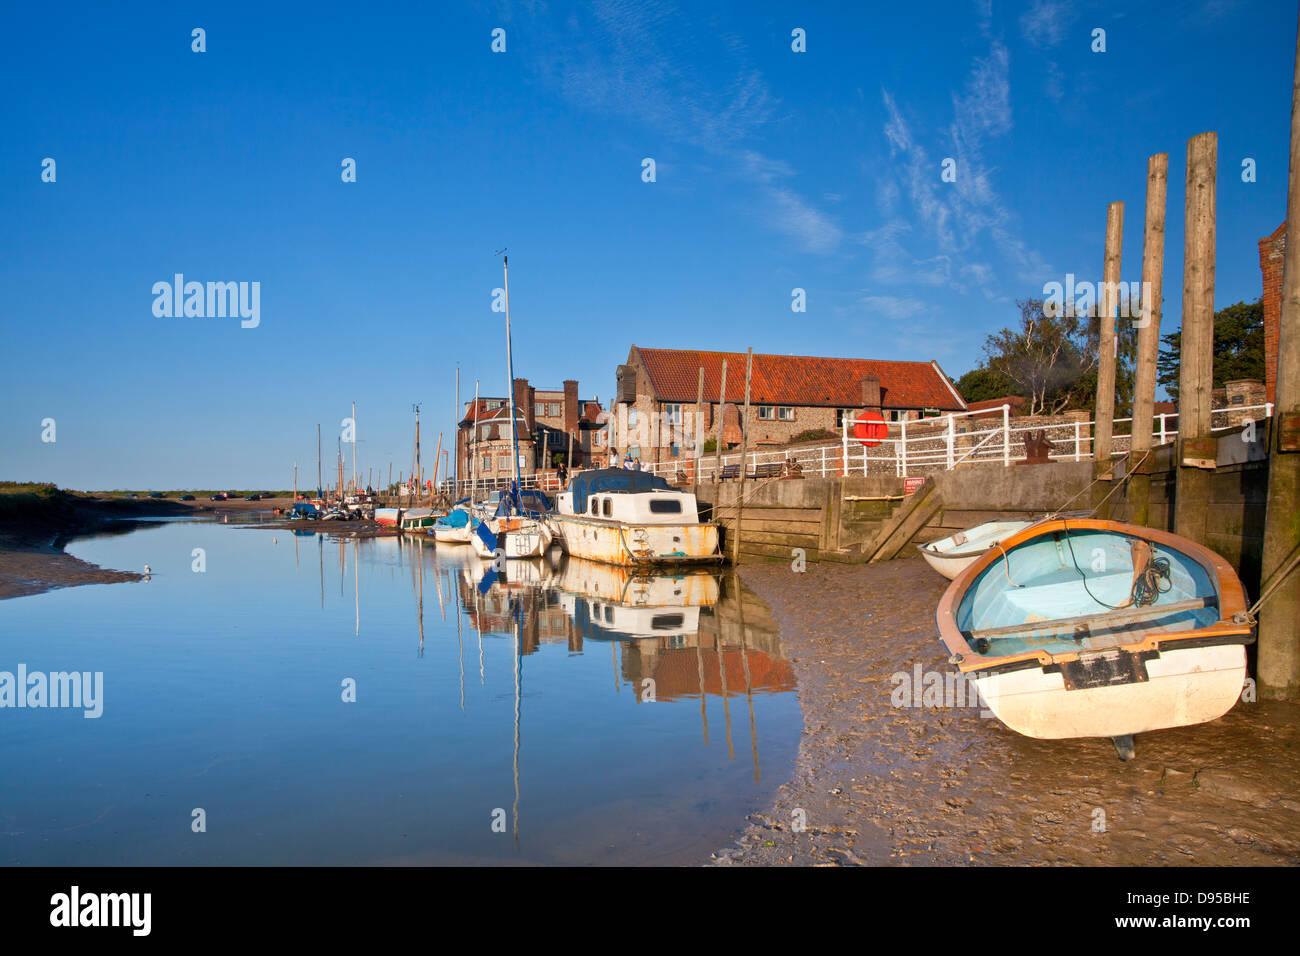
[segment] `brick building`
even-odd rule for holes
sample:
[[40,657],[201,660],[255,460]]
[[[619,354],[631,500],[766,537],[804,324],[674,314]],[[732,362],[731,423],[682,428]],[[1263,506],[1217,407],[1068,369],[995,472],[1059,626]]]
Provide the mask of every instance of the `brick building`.
[[[862,410],[875,410],[892,422],[963,410],[967,407],[937,363],[755,354],[753,358],[749,421],[749,446],[754,449],[787,443],[802,433],[821,430],[838,435],[845,416]],[[724,359],[727,367],[725,420],[722,429],[723,446],[731,449],[742,443],[741,416],[745,395],[746,354],[673,349],[649,349],[632,345],[626,364],[618,368],[617,394],[611,408],[612,448],[648,463],[692,455],[694,435],[711,436],[715,428]],[[705,369],[704,404],[697,410],[699,368]]]
[[[533,388],[525,378],[513,382],[521,476],[532,476],[539,470],[550,470],[554,454],[563,454],[567,463],[569,452],[569,435],[573,437],[573,467],[586,467],[592,457],[603,449],[602,412],[597,399],[579,399],[577,380],[566,380],[560,389]],[[457,449],[460,478],[467,479],[473,474],[480,479],[492,480],[512,477],[511,449],[512,443],[508,401],[504,398],[479,396],[477,410],[473,400],[467,402],[458,426]]]
[[1264,317],[1265,382],[1266,402],[1275,402],[1276,375],[1278,362],[1278,346],[1281,310],[1282,277],[1287,225],[1285,221],[1271,235],[1259,240],[1259,256],[1263,289],[1262,297]]

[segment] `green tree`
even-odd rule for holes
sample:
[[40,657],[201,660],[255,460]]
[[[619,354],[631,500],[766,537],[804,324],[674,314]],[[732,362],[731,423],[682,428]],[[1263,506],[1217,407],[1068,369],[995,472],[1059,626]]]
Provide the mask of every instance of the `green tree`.
[[969,403],[1004,397],[1018,393],[1018,386],[1006,376],[981,364],[954,381],[954,386],[963,399]]
[[1010,381],[1029,402],[1027,414],[1055,414],[1086,402],[1089,373],[1092,373],[1092,393],[1096,388],[1095,372],[1097,363],[1097,323],[1095,318],[1080,317],[1071,311],[1058,315],[1045,313],[1041,298],[1016,302],[1021,311],[1019,324],[988,336],[984,348],[987,357],[984,367]]
[[[1262,300],[1258,299],[1254,303],[1239,302],[1215,312],[1214,327],[1213,388],[1223,387],[1227,381],[1242,379],[1265,380],[1264,333],[1263,308]],[[1160,351],[1157,363],[1158,381],[1176,401],[1178,394],[1181,347],[1181,330],[1160,336],[1164,346]]]

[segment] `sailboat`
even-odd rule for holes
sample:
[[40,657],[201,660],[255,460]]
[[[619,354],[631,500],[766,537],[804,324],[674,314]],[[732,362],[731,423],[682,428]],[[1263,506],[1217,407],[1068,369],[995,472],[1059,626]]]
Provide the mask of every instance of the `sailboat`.
[[524,507],[520,486],[517,414],[514,399],[512,350],[508,284],[508,257],[503,257],[503,261],[508,387],[508,410],[511,428],[512,450],[512,484],[501,496],[496,516],[478,521],[471,542],[480,557],[494,560],[500,556],[508,559],[541,557],[549,550],[553,536],[541,513]]

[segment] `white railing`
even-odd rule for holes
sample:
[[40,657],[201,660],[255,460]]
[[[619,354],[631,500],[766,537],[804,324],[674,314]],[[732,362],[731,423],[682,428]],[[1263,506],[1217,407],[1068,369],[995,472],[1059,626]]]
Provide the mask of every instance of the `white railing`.
[[[803,474],[826,477],[841,474],[890,474],[903,477],[934,470],[950,470],[960,465],[995,462],[1005,465],[1025,459],[1024,434],[1043,430],[1052,444],[1051,459],[1079,461],[1092,458],[1093,421],[1039,421],[1026,425],[1015,425],[1008,405],[998,408],[887,424],[887,436],[870,449],[849,436],[847,421],[838,444],[748,451],[744,456],[744,473],[750,477],[763,465],[778,466],[788,459],[799,464]],[[689,480],[698,468],[701,481],[712,481],[718,472],[716,452],[704,452],[698,460],[689,457],[642,463],[642,469],[673,479],[681,471]],[[1152,446],[1167,444],[1177,436],[1177,412],[1153,415]],[[1271,404],[1215,409],[1211,419],[1222,421],[1230,414],[1260,411],[1263,419],[1273,416]],[[724,452],[721,458],[723,480],[729,480],[741,473],[741,455],[737,452]],[[1112,457],[1129,451],[1130,433],[1112,435]],[[987,417],[991,413],[1001,415],[1002,422],[981,429],[977,416]],[[961,421],[971,419],[976,428],[959,430]],[[1114,419],[1114,425],[1131,424],[1132,418]],[[1232,425],[1212,425],[1213,430],[1224,430]]]
[[[703,453],[698,459],[688,457],[641,463],[641,469],[675,480],[680,473],[690,481],[698,471],[701,481],[710,482],[720,473],[724,481],[733,479],[743,471],[750,478],[765,465],[772,471],[787,460],[798,463],[804,475],[827,477],[842,474],[892,474],[901,477],[977,463],[998,463],[1006,466],[1025,459],[1024,434],[1043,430],[1052,446],[1050,459],[1080,461],[1092,458],[1093,421],[1059,421],[1014,425],[1009,406],[1004,407],[887,424],[887,435],[871,448],[850,437],[847,416],[838,444],[746,451],[742,465],[740,452],[723,452],[719,473],[717,451]],[[1176,413],[1153,415],[1152,447],[1169,443],[1177,436]],[[554,472],[522,476],[521,486],[554,492],[562,489]],[[1273,415],[1273,404],[1213,409],[1211,423],[1232,414],[1261,411],[1263,420]],[[510,486],[510,477],[480,478],[474,485],[479,494]],[[1128,452],[1131,434],[1112,434],[1112,457]],[[990,427],[978,428],[989,415],[1000,415],[1002,421]],[[458,483],[458,495],[468,494],[472,484],[467,478]],[[1119,418],[1112,425],[1131,424],[1132,418]],[[1232,425],[1212,425],[1212,430],[1224,430]],[[974,428],[959,427],[967,419]]]

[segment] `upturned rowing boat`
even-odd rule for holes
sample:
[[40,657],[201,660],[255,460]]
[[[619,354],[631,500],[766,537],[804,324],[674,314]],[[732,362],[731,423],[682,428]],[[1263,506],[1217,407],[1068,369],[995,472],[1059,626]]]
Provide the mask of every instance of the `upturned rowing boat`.
[[986,522],[953,535],[917,546],[920,552],[930,566],[945,577],[952,580],[999,541],[1033,524],[1028,519]]
[[986,706],[1011,730],[1036,738],[1112,737],[1123,759],[1131,758],[1134,733],[1206,722],[1227,713],[1242,692],[1246,664],[1245,647],[1254,637],[1243,588],[1229,563],[1200,544],[1166,532],[1093,518],[1058,518],[1040,522],[1001,540],[957,577],[941,599],[936,616],[940,637],[960,672],[974,682]]

